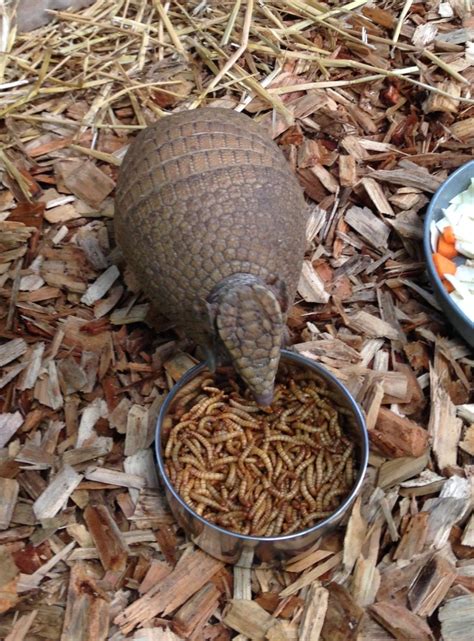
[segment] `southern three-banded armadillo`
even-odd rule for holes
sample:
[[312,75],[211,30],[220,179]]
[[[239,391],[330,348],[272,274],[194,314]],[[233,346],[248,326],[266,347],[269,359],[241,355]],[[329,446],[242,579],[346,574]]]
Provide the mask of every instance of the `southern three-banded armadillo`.
[[128,150],[121,167],[116,196],[115,234],[124,257],[153,306],[205,349],[210,363],[230,361],[261,405],[271,403],[288,309],[294,298],[303,260],[305,244],[306,206],[302,191],[281,150],[249,117],[231,110],[216,108],[203,108],[170,115],[141,131]]

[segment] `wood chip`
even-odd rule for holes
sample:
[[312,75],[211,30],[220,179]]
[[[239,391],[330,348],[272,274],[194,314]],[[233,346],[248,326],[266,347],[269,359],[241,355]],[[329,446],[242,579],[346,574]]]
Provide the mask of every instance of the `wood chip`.
[[82,480],[83,476],[75,471],[72,467],[65,465],[60,472],[56,474],[50,483],[33,504],[33,510],[36,517],[40,520],[48,518],[53,518],[64,506],[72,493],[77,487]]
[[449,641],[464,641],[470,637],[474,623],[474,595],[466,595],[448,600],[439,610],[439,619],[441,623],[441,629],[444,639],[449,639]]
[[111,192],[115,185],[113,181],[90,161],[73,161],[62,167],[62,178],[64,186],[72,192],[76,196],[92,207],[98,207]]
[[143,596],[138,599],[115,618],[114,622],[119,625],[124,634],[126,634],[142,623],[161,613],[166,614],[172,612],[185,602],[210,580],[216,572],[222,568],[223,564],[199,551],[194,551],[180,559],[175,569],[164,580]]
[[328,595],[328,605],[322,631],[322,640],[331,639],[331,641],[352,641],[356,639],[359,625],[364,611],[355,602],[348,591],[342,586],[336,583],[332,582],[327,585]]
[[299,641],[319,641],[326,614],[328,603],[328,590],[316,584],[312,584],[309,589],[305,600],[305,604],[299,628]]
[[110,603],[98,586],[97,580],[93,577],[85,564],[78,562],[72,566],[69,582],[65,615],[61,641],[76,641],[80,638],[104,641],[108,638],[109,628],[109,617]]
[[24,420],[20,412],[16,411],[18,412],[12,413],[4,413],[0,414],[0,447],[4,447],[9,441],[12,437],[23,424]]
[[430,373],[431,405],[431,409],[428,429],[433,442],[432,447],[440,469],[450,466],[456,465],[457,459],[457,449],[460,438],[462,425],[462,420],[456,417],[456,409],[448,394],[443,388],[435,371],[431,368]]
[[98,551],[100,560],[105,570],[110,570],[119,572],[124,570],[126,566],[129,551],[129,547],[123,537],[121,532],[106,506],[102,505],[93,506],[89,505],[84,512],[84,518],[90,533]]
[[373,605],[369,608],[371,615],[384,627],[391,632],[395,638],[401,641],[411,641],[414,639],[421,641],[432,641],[434,637],[427,623],[420,617],[414,614],[402,606],[394,603],[386,602],[380,602]]
[[19,483],[14,479],[4,478],[0,478],[0,530],[6,530],[10,525],[17,498],[19,493]]
[[381,407],[378,416],[376,424],[374,428],[369,434],[371,441],[377,449],[383,454],[392,458],[398,458],[406,456],[418,458],[426,452],[428,445],[428,435],[427,431],[409,419],[403,417],[388,409]]
[[329,301],[329,295],[325,289],[324,284],[315,271],[309,261],[304,261],[303,267],[298,286],[298,292],[306,302],[325,303]]
[[232,599],[228,604],[224,614],[223,620],[226,625],[253,641],[265,641],[267,632],[276,623],[276,619],[269,614],[254,601]]
[[27,343],[22,339],[14,339],[0,346],[0,368],[12,361],[18,358],[27,351]]
[[118,268],[114,265],[112,265],[98,277],[96,281],[87,288],[86,293],[81,297],[81,302],[87,305],[91,305],[102,298],[109,290],[120,275]]
[[412,612],[422,617],[427,617],[431,616],[443,600],[448,592],[456,577],[456,568],[440,554],[436,554],[433,558],[422,570],[408,593],[408,598]]
[[349,225],[372,246],[378,249],[387,247],[388,239],[390,232],[390,227],[386,224],[369,209],[367,207],[361,208],[353,205],[346,213],[344,217],[348,225]]
[[373,337],[386,337],[390,339],[397,339],[398,333],[390,324],[364,311],[360,311],[355,314],[351,315],[348,322],[349,326],[358,332],[366,336]]

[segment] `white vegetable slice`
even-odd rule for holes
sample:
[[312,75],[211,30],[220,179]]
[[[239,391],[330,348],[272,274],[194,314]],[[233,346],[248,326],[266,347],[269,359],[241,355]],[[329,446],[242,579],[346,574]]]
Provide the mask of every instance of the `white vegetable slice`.
[[439,231],[442,232],[446,227],[450,226],[450,224],[446,217],[443,217],[435,223],[436,226]]
[[463,282],[468,283],[474,283],[474,266],[470,266],[466,264],[462,265],[459,265],[456,271],[456,278]]
[[466,284],[462,282],[455,276],[448,274],[444,277],[454,288],[456,292],[461,298],[465,299],[469,299],[471,295],[470,294],[469,288]]
[[453,301],[463,312],[471,321],[474,321],[474,297],[471,296],[467,299],[462,298],[457,292],[452,292],[449,296]]
[[432,220],[430,227],[430,239],[432,252],[436,252],[437,247],[440,234],[437,228],[437,226]]
[[458,252],[459,253],[464,255],[470,258],[474,258],[474,242],[460,241],[455,242],[455,247]]

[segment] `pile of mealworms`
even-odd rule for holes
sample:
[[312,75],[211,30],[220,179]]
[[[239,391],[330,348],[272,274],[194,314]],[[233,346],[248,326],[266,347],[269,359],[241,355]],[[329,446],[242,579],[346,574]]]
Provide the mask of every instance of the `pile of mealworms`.
[[247,390],[243,391],[233,379],[219,385],[208,373],[183,389],[168,419],[164,451],[166,473],[175,489],[189,506],[202,517],[226,529],[243,534],[266,537],[294,533],[310,527],[320,520],[332,514],[352,488],[356,473],[356,455],[354,445],[348,437],[345,423],[353,415],[348,409],[339,405],[334,394],[319,377],[311,372],[287,367],[283,380],[277,379],[273,404],[267,408],[258,407]]

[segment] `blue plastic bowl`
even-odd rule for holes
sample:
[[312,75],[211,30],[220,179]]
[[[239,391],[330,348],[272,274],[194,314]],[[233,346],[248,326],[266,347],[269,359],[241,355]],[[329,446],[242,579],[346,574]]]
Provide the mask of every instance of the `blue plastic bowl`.
[[474,347],[474,321],[461,311],[448,295],[436,271],[432,257],[432,252],[430,238],[430,228],[433,221],[437,221],[443,217],[443,209],[448,207],[450,200],[469,187],[470,181],[474,176],[474,159],[458,168],[439,188],[434,195],[427,209],[424,226],[424,251],[427,264],[427,269],[433,288],[436,297],[447,318],[464,340]]

